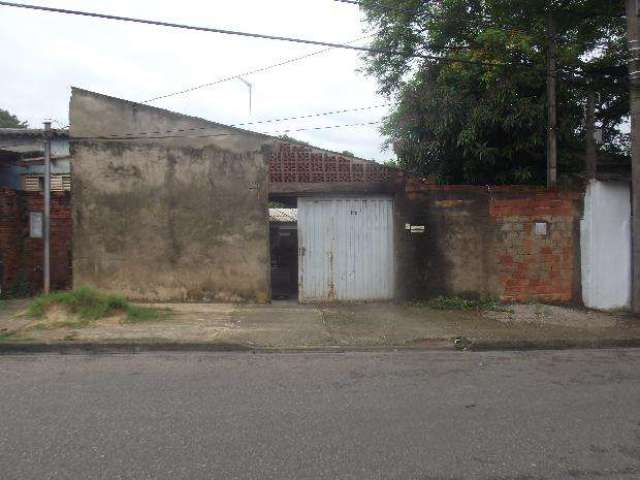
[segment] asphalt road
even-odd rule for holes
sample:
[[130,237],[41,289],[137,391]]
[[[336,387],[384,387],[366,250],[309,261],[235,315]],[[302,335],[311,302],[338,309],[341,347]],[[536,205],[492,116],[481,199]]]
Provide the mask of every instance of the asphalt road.
[[248,353],[39,356],[0,357],[0,479],[496,479],[640,479],[640,350],[593,351],[502,353],[415,352],[327,354],[252,354]]

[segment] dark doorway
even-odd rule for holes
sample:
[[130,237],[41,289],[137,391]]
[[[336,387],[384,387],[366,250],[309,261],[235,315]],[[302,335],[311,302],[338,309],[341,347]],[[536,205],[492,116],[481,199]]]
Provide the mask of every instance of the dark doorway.
[[272,300],[297,299],[298,293],[298,248],[297,225],[297,208],[269,208],[270,222],[271,273]]

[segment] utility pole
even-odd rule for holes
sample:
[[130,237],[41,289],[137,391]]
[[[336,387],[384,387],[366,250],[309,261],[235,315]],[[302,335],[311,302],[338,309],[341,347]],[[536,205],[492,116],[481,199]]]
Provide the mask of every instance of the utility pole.
[[550,7],[548,19],[548,38],[547,61],[547,95],[548,99],[547,106],[547,127],[548,131],[547,140],[547,188],[555,187],[557,182],[557,102],[556,92],[557,74],[557,55],[556,22]]
[[632,183],[631,191],[632,195],[632,229],[632,311],[635,315],[640,314],[640,57],[639,24],[640,2],[636,0],[626,0],[627,34],[628,45],[631,56],[629,63],[630,90],[631,126],[631,141],[632,145],[631,152],[632,156],[631,161]]
[[50,203],[51,171],[50,159],[51,155],[51,122],[45,120],[44,125],[44,197],[43,228],[44,251],[43,260],[43,290],[45,294],[50,293]]
[[588,94],[585,115],[585,130],[586,136],[585,140],[586,146],[586,156],[585,161],[586,171],[586,175],[589,180],[596,178],[597,168],[597,152],[595,136],[595,93],[589,92]]

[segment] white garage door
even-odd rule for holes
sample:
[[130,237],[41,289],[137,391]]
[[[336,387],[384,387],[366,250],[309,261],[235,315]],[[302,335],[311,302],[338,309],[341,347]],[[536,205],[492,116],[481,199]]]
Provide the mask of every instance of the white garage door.
[[393,224],[392,199],[385,197],[314,197],[298,199],[299,277],[299,298],[301,302],[345,300],[392,300],[394,287]]

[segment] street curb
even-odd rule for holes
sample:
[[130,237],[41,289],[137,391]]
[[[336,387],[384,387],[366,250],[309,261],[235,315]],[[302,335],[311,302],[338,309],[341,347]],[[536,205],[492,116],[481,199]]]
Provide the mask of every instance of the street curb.
[[189,343],[122,343],[118,342],[110,343],[75,343],[71,342],[49,343],[6,343],[0,344],[0,355],[48,353],[69,354],[84,354],[88,353],[103,354],[118,354],[152,352],[185,352],[214,351],[223,352],[246,351],[252,351],[252,348],[243,345],[227,344]]
[[488,341],[472,341],[464,350],[473,351],[501,351],[556,350],[589,349],[637,348],[640,348],[640,338],[633,338],[629,339],[608,339],[586,340],[557,340],[535,341],[522,340]]
[[238,344],[190,343],[85,343],[62,342],[58,343],[7,343],[0,343],[0,355],[55,353],[64,355],[71,354],[132,354],[150,352],[184,353],[195,352],[234,352],[257,353],[332,353],[365,352],[416,351],[454,351],[456,347],[450,342],[431,343],[430,345],[374,346],[324,346],[302,347],[260,347]]
[[529,341],[521,340],[477,341],[465,339],[464,346],[457,345],[452,341],[426,341],[411,345],[359,346],[347,346],[279,347],[260,347],[240,344],[208,343],[203,342],[181,343],[129,343],[125,342],[95,343],[86,342],[80,343],[67,342],[53,343],[0,343],[0,355],[33,354],[59,354],[63,355],[82,354],[122,354],[151,353],[228,352],[261,353],[338,353],[360,352],[431,351],[514,351],[628,348],[640,348],[640,338],[631,339],[568,340]]

